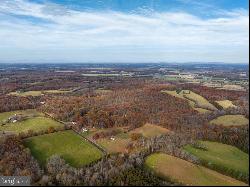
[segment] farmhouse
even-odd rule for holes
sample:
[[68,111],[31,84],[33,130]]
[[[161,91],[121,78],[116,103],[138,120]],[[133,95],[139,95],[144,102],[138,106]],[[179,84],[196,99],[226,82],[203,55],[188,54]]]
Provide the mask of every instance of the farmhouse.
[[82,130],[83,134],[84,132],[88,132],[88,129],[86,128],[82,128]]
[[14,115],[8,118],[7,123],[17,123],[15,122],[19,121],[23,120],[24,117],[22,115],[18,114],[14,114]]

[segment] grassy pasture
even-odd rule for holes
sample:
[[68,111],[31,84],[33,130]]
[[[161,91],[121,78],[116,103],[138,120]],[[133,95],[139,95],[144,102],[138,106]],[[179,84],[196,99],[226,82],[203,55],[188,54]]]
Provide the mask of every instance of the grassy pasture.
[[[143,136],[148,138],[163,134],[170,132],[169,130],[159,126],[150,124],[145,124],[144,126],[140,127],[128,132],[124,132],[123,129],[115,128],[117,129],[121,130],[120,131],[117,135],[113,136],[114,140],[110,139],[110,137],[105,138],[101,138],[95,141],[97,143],[105,149],[106,149],[108,153],[124,153],[128,151],[127,148],[127,147],[133,140],[131,139],[131,135],[134,133],[140,134]],[[86,134],[88,138],[91,138],[96,132],[100,132],[108,130],[106,129],[104,130],[100,130]],[[134,149],[132,150],[129,151],[135,152],[139,149]]]
[[222,107],[224,108],[222,109],[226,109],[231,107],[235,108],[236,106],[231,102],[233,101],[227,100],[221,100],[219,101],[214,101],[217,103]]
[[216,88],[218,89],[231,90],[240,91],[244,91],[245,90],[244,87],[240,86],[242,85],[237,85],[227,84],[225,85],[221,88]]
[[227,176],[221,174],[217,172],[204,167],[200,166],[194,164],[178,158],[162,153],[154,153],[147,157],[145,161],[145,167],[154,172],[158,176],[168,180],[186,185],[214,186],[218,185],[222,186],[223,185],[229,185],[234,186],[232,185],[240,186],[247,185],[247,184]]
[[[173,96],[182,99],[187,100],[189,104],[192,108],[200,113],[203,113],[212,112],[206,108],[211,108],[211,109],[216,110],[216,108],[203,97],[191,91],[187,90],[183,90],[178,94],[176,91],[164,90],[162,92]],[[205,108],[203,108],[204,106]]]
[[142,134],[143,136],[147,138],[154,137],[159,135],[166,134],[169,132],[171,132],[167,129],[156,125],[148,124],[148,123],[143,126],[135,129],[129,132],[129,134],[136,133]]
[[[108,153],[112,154],[113,153],[124,153],[126,152],[126,148],[127,146],[131,141],[129,134],[125,132],[123,128],[117,128],[99,129],[93,129],[93,128],[86,132],[82,133],[82,135],[91,140],[95,142],[105,149]],[[115,139],[113,140],[110,139],[111,137],[100,138],[96,140],[93,139],[93,136],[97,133],[106,132],[113,130],[118,130],[118,134],[111,136]]]
[[24,145],[30,149],[33,156],[38,160],[40,164],[44,166],[46,162],[49,157],[55,154],[60,155],[68,163],[72,166],[77,167],[81,167],[97,160],[102,157],[102,152],[97,148],[90,143],[85,140],[80,136],[76,134],[73,131],[70,130],[66,131],[62,131],[54,133],[33,137],[24,140]]
[[181,94],[188,99],[195,102],[199,107],[200,108],[204,108],[202,107],[208,108],[212,110],[216,110],[216,109],[211,103],[210,104],[208,100],[198,94],[195,93],[191,91],[189,92],[191,93],[187,94],[186,93],[184,89],[182,92],[179,93]]
[[56,129],[58,128],[62,128],[62,124],[61,124],[56,121],[55,121],[52,119],[44,117],[32,117],[34,118],[29,118],[25,120],[14,123],[9,123],[3,126],[0,126],[0,131],[4,131],[11,132],[18,134],[22,132],[26,133],[30,130],[32,130],[35,132],[40,132],[38,131],[46,130],[50,127],[52,127]]
[[44,114],[37,111],[33,109],[29,109],[25,110],[21,110],[6,112],[0,113],[0,124],[7,120],[10,117],[16,114],[19,115],[21,115],[29,117],[40,116],[44,116]]
[[24,92],[10,92],[9,95],[20,96],[24,96],[22,97],[29,96],[39,96],[43,93],[40,91],[28,91]]
[[24,97],[29,96],[41,96],[43,94],[59,94],[71,92],[72,91],[66,90],[44,90],[40,91],[33,91],[17,92],[10,92],[9,95],[22,96]]
[[83,135],[83,136],[89,139],[93,140],[93,136],[98,133],[111,131],[112,130],[118,130],[119,133],[123,132],[123,129],[118,127],[113,127],[115,128],[106,128],[102,129],[96,128],[89,128],[87,132],[80,133]]
[[206,109],[200,108],[198,108],[194,107],[194,111],[195,110],[202,114],[211,112],[211,111]]
[[111,138],[106,138],[98,139],[96,142],[101,146],[106,149],[107,152],[110,153],[125,153],[127,149],[126,150],[127,145],[132,141],[128,138],[120,138],[119,136],[115,136],[114,139],[114,140],[109,139]]
[[210,121],[210,124],[220,125],[227,126],[239,126],[248,125],[249,123],[249,119],[248,119],[242,115],[222,115],[224,116],[220,116]]
[[233,146],[228,145],[216,142],[202,141],[198,142],[205,146],[207,150],[196,148],[191,145],[184,146],[184,150],[194,155],[199,158],[204,165],[212,169],[216,169],[226,174],[239,179],[247,179],[249,174],[249,156],[248,154],[243,152],[237,148]]

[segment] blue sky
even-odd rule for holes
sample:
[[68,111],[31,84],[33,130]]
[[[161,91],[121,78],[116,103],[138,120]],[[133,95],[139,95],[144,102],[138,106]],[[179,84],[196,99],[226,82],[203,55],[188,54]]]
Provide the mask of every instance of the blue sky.
[[124,0],[0,0],[0,62],[98,62],[217,62],[240,63],[248,63],[249,53],[249,6],[247,0]]

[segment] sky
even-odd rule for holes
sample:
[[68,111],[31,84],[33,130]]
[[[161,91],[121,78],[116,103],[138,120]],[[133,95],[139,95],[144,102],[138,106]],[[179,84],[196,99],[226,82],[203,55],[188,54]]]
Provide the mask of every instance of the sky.
[[143,62],[212,62],[235,63],[249,63],[249,7],[248,0],[0,0],[0,63],[29,63],[86,62],[91,63],[110,62],[114,63]]

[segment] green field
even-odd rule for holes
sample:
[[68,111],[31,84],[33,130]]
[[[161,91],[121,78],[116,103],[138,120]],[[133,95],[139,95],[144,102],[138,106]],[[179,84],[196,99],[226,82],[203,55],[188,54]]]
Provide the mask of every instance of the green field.
[[33,132],[38,132],[42,130],[46,130],[50,127],[54,127],[55,129],[62,128],[63,128],[62,124],[58,123],[60,122],[55,121],[52,119],[44,117],[32,117],[34,118],[29,118],[25,120],[14,123],[9,123],[3,126],[0,126],[0,131],[6,131],[10,132],[17,133],[17,134],[22,132],[26,133],[30,130],[35,131]]
[[249,119],[248,119],[242,115],[222,115],[224,116],[220,116],[210,121],[210,124],[220,125],[227,126],[239,126],[248,125],[249,123]]
[[44,166],[46,162],[49,157],[55,154],[60,155],[68,163],[72,166],[77,167],[81,167],[97,160],[102,157],[102,152],[97,148],[77,134],[70,130],[64,131],[43,135],[29,138],[24,140],[24,145],[30,149],[33,156],[38,160],[40,164]]
[[29,117],[40,116],[44,116],[44,114],[37,111],[33,109],[29,109],[25,110],[19,110],[15,111],[7,112],[0,113],[0,124],[1,124],[5,121],[10,117],[16,114],[19,115],[23,115]]
[[235,108],[236,106],[231,102],[233,101],[227,100],[219,100],[221,101],[216,101],[216,103],[217,103],[224,109],[231,108],[229,107]]
[[204,113],[211,112],[210,110],[216,110],[215,106],[214,106],[207,100],[203,97],[198,94],[195,93],[189,90],[183,90],[178,93],[176,91],[164,90],[161,92],[166,93],[175,97],[186,100],[190,103],[189,104],[192,108],[200,113]]
[[196,165],[181,159],[162,153],[154,153],[146,158],[145,167],[150,170],[158,176],[164,179],[183,184],[184,185],[195,185],[206,186],[204,185],[211,186],[219,186],[226,185],[224,186],[234,185],[238,186],[243,185],[247,185],[247,184],[227,176],[221,174],[217,172],[201,166]]
[[17,92],[10,92],[9,95],[21,96],[25,97],[28,96],[41,96],[43,94],[58,94],[71,92],[72,91],[64,90],[43,90],[39,91],[33,91]]
[[[236,147],[220,143],[214,142],[204,141],[200,141],[199,143],[205,146],[207,150],[196,148],[191,145],[184,146],[184,150],[194,155],[199,158],[204,165],[212,169],[217,169],[222,172],[228,175],[235,177],[239,179],[248,178],[249,172],[249,155],[243,152],[237,148]],[[240,177],[243,176],[245,177]]]

